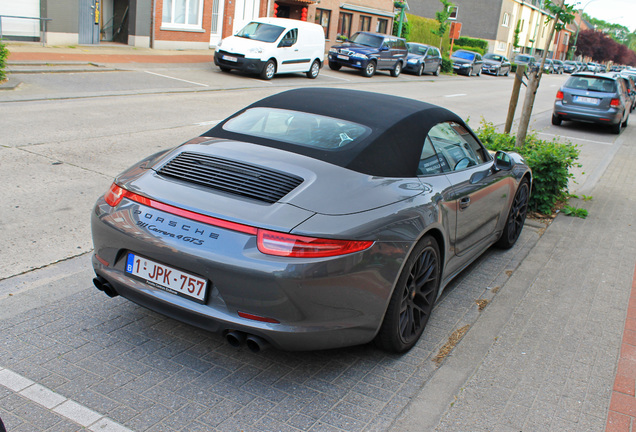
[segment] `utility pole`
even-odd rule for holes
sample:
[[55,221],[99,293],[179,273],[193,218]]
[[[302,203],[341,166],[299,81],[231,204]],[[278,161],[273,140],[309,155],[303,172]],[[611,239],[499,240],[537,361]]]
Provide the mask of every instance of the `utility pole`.
[[[524,103],[516,136],[515,147],[519,148],[524,145],[528,130],[530,119],[532,112],[536,95],[539,85],[548,52],[553,39],[558,18],[558,13],[550,26],[550,31],[538,70],[529,70],[529,76]],[[564,4],[564,0],[557,0],[553,3],[559,8],[563,8]]]

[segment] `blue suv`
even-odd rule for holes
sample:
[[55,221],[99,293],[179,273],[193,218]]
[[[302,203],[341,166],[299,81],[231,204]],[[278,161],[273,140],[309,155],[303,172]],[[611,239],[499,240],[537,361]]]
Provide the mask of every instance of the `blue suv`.
[[408,52],[405,39],[390,35],[367,32],[357,32],[347,42],[330,47],[328,55],[328,63],[330,68],[337,71],[343,66],[360,70],[363,76],[372,77],[377,70],[389,70],[392,76],[397,77],[405,65]]

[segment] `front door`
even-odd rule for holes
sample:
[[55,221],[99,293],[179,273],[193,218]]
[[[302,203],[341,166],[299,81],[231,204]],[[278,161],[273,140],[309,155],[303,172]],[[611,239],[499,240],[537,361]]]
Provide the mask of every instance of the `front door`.
[[99,44],[100,36],[100,22],[101,0],[80,0],[79,5],[79,25],[78,44]]
[[260,0],[235,0],[235,13],[233,23],[233,29],[232,33],[234,34],[240,30],[253,19],[258,18],[259,14],[260,6]]
[[211,21],[210,42],[210,47],[216,47],[216,46],[222,38],[223,25],[224,11],[224,0],[213,0],[212,5],[212,17]]

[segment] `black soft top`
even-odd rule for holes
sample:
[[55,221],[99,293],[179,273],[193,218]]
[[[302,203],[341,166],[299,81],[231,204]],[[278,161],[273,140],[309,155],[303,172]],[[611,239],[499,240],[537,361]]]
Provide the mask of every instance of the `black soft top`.
[[[462,119],[453,113],[441,107],[407,98],[362,91],[326,88],[302,88],[283,92],[260,100],[229,117],[202,135],[252,143],[280,149],[304,155],[372,176],[391,177],[415,177],[424,140],[431,128],[440,122],[451,121],[466,126]],[[223,125],[232,118],[251,108],[268,107],[310,113],[355,122],[370,128],[372,132],[359,141],[335,151],[315,148],[233,132],[223,129]]]

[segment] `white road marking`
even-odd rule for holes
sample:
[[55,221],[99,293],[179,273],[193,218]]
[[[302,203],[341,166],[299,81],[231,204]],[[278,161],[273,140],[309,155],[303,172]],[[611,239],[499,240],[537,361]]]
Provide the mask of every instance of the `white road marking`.
[[204,122],[194,123],[194,125],[202,126],[213,125],[217,124],[222,120],[211,120],[213,121],[208,121]]
[[613,145],[613,143],[611,142],[605,142],[589,140],[581,138],[566,136],[562,135],[558,135],[541,132],[537,133],[540,135],[550,136],[553,137],[569,139],[578,141],[582,141],[592,143],[606,145]]
[[165,75],[153,72],[148,71],[144,71],[147,73],[158,76],[166,78],[180,81],[196,85],[207,87],[209,87],[209,85],[195,82],[182,79]]
[[337,79],[349,82],[351,80],[337,76],[332,75],[323,73],[322,75],[326,77]]
[[92,410],[85,406],[63,396],[23,376],[8,369],[0,367],[0,385],[1,385],[17,393],[21,396],[34,402],[92,431],[107,432],[132,432],[131,430],[117,423],[103,415]]
[[468,94],[453,94],[451,95],[446,95],[443,97],[447,98],[451,98],[465,96]]

